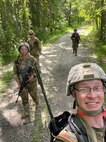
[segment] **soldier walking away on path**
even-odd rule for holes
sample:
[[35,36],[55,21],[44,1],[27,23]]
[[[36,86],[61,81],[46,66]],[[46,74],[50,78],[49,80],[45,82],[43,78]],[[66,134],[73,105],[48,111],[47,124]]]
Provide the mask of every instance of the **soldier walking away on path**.
[[71,38],[72,42],[73,54],[75,54],[75,56],[77,56],[77,52],[80,39],[80,36],[78,32],[77,34],[77,29],[74,29],[74,33],[72,33]]
[[29,33],[29,39],[27,41],[30,46],[30,51],[31,55],[32,55],[37,59],[38,59],[39,62],[39,57],[41,53],[41,45],[40,41],[35,35],[34,31],[32,30],[30,30]]
[[24,111],[23,112],[22,119],[24,120],[23,124],[26,124],[30,122],[30,115],[29,108],[28,97],[28,93],[30,94],[32,98],[35,103],[35,107],[37,108],[39,104],[39,101],[37,91],[37,78],[35,72],[35,65],[38,65],[38,63],[37,59],[33,57],[33,56],[29,54],[30,48],[29,49],[29,44],[25,42],[24,42],[20,44],[18,49],[20,54],[15,61],[13,69],[15,75],[15,79],[18,85],[19,90],[20,88],[29,68],[32,68],[32,72],[28,77],[27,83],[25,87],[23,89],[20,94],[19,94],[22,100],[23,107]]
[[55,139],[55,141],[53,142],[106,142],[106,119],[105,121],[106,111],[103,107],[104,103],[104,99],[106,86],[106,75],[102,68],[95,63],[81,63],[72,67],[69,73],[66,90],[68,96],[70,95],[75,99],[74,108],[76,105],[76,114],[71,114],[69,117],[68,123],[60,132]]

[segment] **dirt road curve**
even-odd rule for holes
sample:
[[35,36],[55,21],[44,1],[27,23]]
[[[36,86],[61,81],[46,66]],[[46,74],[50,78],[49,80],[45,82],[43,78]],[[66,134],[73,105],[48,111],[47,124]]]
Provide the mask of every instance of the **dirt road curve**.
[[[55,42],[55,44],[49,46],[48,48],[44,49],[40,58],[41,67],[42,73],[42,77],[46,91],[48,99],[54,115],[57,115],[66,110],[70,111],[71,113],[72,109],[72,103],[73,101],[71,97],[66,97],[65,94],[65,87],[68,74],[69,71],[72,66],[79,63],[89,61],[94,62],[94,60],[90,53],[91,47],[84,47],[80,46],[78,52],[78,56],[74,56],[72,53],[70,36],[71,34],[70,32]],[[17,105],[15,105],[16,95],[17,91],[16,87],[16,83],[13,81],[10,86],[10,87],[1,100],[0,98],[0,142],[49,142],[49,139],[47,126],[49,119],[49,115],[48,115],[43,95],[41,93],[40,86],[39,89],[40,105],[41,105],[38,111],[34,116],[33,109],[33,104],[30,98],[31,105],[30,103],[31,110],[30,108],[32,119],[32,123],[31,123],[27,125],[22,125],[21,116],[22,108],[20,98]],[[34,134],[36,134],[35,138]],[[39,136],[41,137],[39,140]],[[80,33],[82,32],[81,30]],[[43,131],[42,129],[43,126]]]

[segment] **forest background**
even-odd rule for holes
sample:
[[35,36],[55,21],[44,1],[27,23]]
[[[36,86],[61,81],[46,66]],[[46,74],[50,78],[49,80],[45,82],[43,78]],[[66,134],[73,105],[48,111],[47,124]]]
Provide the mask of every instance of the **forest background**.
[[[40,40],[42,45],[43,49],[45,47],[43,45],[53,43],[57,39],[66,33],[71,32],[72,32],[74,28],[78,28],[86,26],[88,29],[87,33],[89,33],[88,35],[84,36],[81,35],[81,43],[85,44],[87,43],[89,49],[89,45],[91,45],[92,51],[98,62],[105,70],[106,72],[106,15],[106,0],[0,0],[0,98],[4,97],[3,96],[3,92],[4,94],[9,87],[9,86],[13,78],[13,74],[12,70],[8,70],[6,71],[1,74],[2,70],[5,66],[8,68],[17,56],[19,54],[17,50],[18,46],[22,41],[26,41],[28,37],[28,31],[31,29],[35,31],[36,35]],[[43,130],[41,129],[40,133]]]
[[[28,31],[31,29],[35,31],[36,35],[40,40],[42,44],[42,48],[44,44],[46,44],[51,43],[66,33],[71,31],[75,28],[79,28],[84,26],[88,26],[88,30],[90,30],[89,35],[85,36],[81,36],[81,42],[90,42],[92,45],[92,50],[102,66],[106,70],[105,62],[106,46],[106,0],[0,0],[0,68],[14,61],[14,60],[18,54],[17,50],[18,46],[21,41],[26,41],[28,37]],[[9,82],[10,82],[13,77],[13,73],[12,71],[8,71],[1,76],[0,77],[0,87],[1,85],[0,93],[5,92],[8,87]]]
[[[98,47],[103,46],[103,54],[105,49],[106,33],[106,0],[0,0],[0,64],[7,64],[12,61],[16,57],[17,53],[17,48],[20,42],[22,41],[26,41],[28,37],[28,33],[29,29],[33,29],[35,32],[38,38],[41,40],[42,44],[50,42],[54,39],[60,34],[61,35],[71,28],[77,28],[81,26],[88,25],[92,25],[93,29],[91,38],[96,41],[96,45],[99,39]],[[83,39],[86,40],[88,39]]]

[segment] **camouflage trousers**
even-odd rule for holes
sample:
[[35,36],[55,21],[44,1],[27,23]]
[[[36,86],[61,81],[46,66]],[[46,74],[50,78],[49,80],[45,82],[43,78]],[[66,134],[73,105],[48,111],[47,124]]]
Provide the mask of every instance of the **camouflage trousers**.
[[26,88],[24,88],[20,95],[20,98],[21,96],[23,106],[26,106],[28,103],[28,95],[29,93],[36,105],[39,105],[39,100],[37,92],[37,80],[35,80],[35,81],[27,84]]
[[35,52],[33,49],[31,52],[30,50],[31,55],[34,56],[39,62],[39,57],[40,53],[39,52]]
[[73,42],[72,44],[73,52],[76,56],[77,55],[78,45],[78,43],[77,42]]

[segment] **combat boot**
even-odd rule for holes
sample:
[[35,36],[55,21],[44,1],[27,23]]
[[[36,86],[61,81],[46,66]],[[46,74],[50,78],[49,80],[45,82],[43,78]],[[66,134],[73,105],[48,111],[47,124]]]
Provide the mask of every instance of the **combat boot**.
[[31,122],[30,119],[29,106],[29,104],[28,104],[24,106],[23,105],[24,111],[23,120],[24,118],[23,124],[25,125]]
[[24,125],[31,123],[30,116],[28,117],[26,117],[23,122],[23,126]]
[[77,56],[77,51],[75,51],[75,56]]
[[29,105],[28,104],[24,106],[23,107],[24,111],[23,109],[23,115],[22,113],[21,119],[23,119],[30,116],[29,109]]

